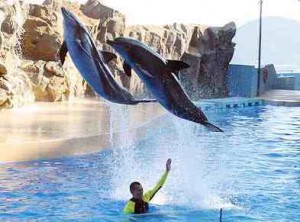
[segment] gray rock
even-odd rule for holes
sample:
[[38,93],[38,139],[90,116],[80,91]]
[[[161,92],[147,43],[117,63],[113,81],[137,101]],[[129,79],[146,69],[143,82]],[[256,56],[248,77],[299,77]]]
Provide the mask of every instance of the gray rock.
[[227,79],[227,71],[234,52],[234,43],[231,43],[235,33],[235,27],[234,23],[230,23],[222,27],[212,27],[205,29],[203,36],[199,29],[195,27],[189,46],[189,51],[184,53],[180,59],[190,64],[191,68],[182,71],[181,78],[183,85],[188,93],[194,100],[198,100],[202,98],[220,98],[228,96]]

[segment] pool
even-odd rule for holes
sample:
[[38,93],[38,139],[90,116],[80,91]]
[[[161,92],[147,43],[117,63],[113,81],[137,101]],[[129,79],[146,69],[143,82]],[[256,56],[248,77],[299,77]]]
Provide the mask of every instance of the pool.
[[[234,108],[226,110],[212,110],[207,113],[210,119],[224,130],[225,134],[210,133],[192,123],[179,119],[168,114],[156,119],[155,127],[136,142],[129,137],[123,138],[123,146],[114,147],[95,154],[50,160],[0,165],[0,221],[21,221],[28,220],[49,221],[187,221],[219,221],[219,209],[223,207],[223,221],[298,221],[300,216],[300,108],[287,107],[259,106],[257,107]],[[137,179],[143,184],[146,190],[152,186],[164,171],[165,160],[169,157],[173,159],[171,173],[165,185],[153,200],[148,215],[124,215],[120,213],[126,201],[130,198],[129,183]],[[123,118],[126,125],[126,117],[120,112],[113,112],[114,118]]]

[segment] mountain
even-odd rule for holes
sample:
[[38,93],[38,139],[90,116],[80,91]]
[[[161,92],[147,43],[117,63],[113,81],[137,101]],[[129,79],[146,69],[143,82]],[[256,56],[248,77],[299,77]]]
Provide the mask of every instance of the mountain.
[[[277,71],[286,72],[293,70],[300,69],[300,22],[297,21],[279,17],[263,17],[262,40],[262,65],[267,64],[275,64]],[[258,20],[252,21],[238,28],[235,38],[233,40],[236,44],[236,48],[234,56],[231,62],[233,64],[238,64],[257,65],[258,57]]]

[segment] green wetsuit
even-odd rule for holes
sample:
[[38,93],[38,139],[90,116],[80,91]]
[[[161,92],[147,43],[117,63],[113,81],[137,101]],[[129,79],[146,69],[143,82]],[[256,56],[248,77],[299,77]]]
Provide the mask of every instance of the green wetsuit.
[[165,182],[168,175],[168,174],[167,170],[162,176],[153,189],[150,190],[146,192],[143,196],[142,200],[137,200],[133,198],[128,201],[123,210],[123,213],[127,214],[140,213],[145,213],[147,212],[149,207],[148,204],[163,185]]

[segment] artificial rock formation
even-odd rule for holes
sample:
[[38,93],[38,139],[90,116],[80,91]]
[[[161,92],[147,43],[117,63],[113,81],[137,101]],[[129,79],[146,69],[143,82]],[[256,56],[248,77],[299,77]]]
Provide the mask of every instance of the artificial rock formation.
[[34,5],[30,5],[29,10],[28,17],[25,22],[23,26],[24,30],[22,41],[22,51],[23,55],[26,59],[52,61],[56,60],[56,55],[58,51],[62,41],[62,30],[61,26],[59,27],[57,22],[58,18],[56,14],[51,10],[49,6]]
[[[180,59],[190,64],[191,68],[182,71],[181,78],[182,85],[193,99],[227,97],[228,93],[226,81],[227,70],[230,62],[233,56],[235,44],[232,41],[236,31],[235,23],[230,23],[222,27],[207,27],[199,25],[189,25],[177,24],[161,26],[144,26],[140,25],[125,27],[125,17],[118,12],[104,6],[96,0],[89,0],[86,5],[82,7],[86,15],[101,19],[94,34],[98,43],[98,46],[105,50],[113,50],[105,43],[106,39],[112,39],[119,36],[127,36],[135,38],[147,44],[167,59]],[[121,59],[112,67],[117,79],[137,97],[141,98],[150,96],[141,80],[135,74],[130,78],[127,77],[122,69]]]
[[7,2],[0,2],[0,25],[1,29],[0,36],[0,108],[8,108],[20,106],[34,101],[34,96],[32,92],[31,83],[26,73],[19,69],[18,67],[21,61],[20,56],[20,34],[23,32],[22,25],[23,18],[26,16],[24,11],[27,10],[22,10],[20,4],[16,3],[16,4],[12,6],[5,3]]
[[82,78],[70,60],[68,58],[63,70],[57,60],[56,55],[60,47],[62,39],[62,21],[58,6],[57,11],[53,10],[53,5],[23,5],[17,2],[13,5],[8,5],[5,3],[0,3],[0,25],[1,29],[0,36],[0,108],[7,108],[19,106],[36,101],[60,101],[67,100],[72,97],[83,96],[86,90],[86,84],[83,83]]
[[[95,96],[94,92],[86,84],[68,56],[63,68],[59,63],[57,55],[63,39],[62,15],[60,9],[62,5],[71,11],[86,25],[95,41],[96,45],[99,49],[113,51],[111,47],[106,44],[106,39],[113,39],[119,36],[129,36],[138,39],[151,47],[167,59],[180,59],[187,62],[191,67],[181,72],[180,81],[192,99],[223,97],[227,96],[226,76],[228,67],[234,51],[234,44],[232,40],[236,30],[234,23],[230,23],[222,27],[207,27],[199,25],[190,25],[176,24],[161,26],[140,25],[132,26],[126,26],[126,19],[124,15],[117,11],[102,4],[96,0],[88,0],[84,5],[56,0],[47,0],[41,5],[28,5],[18,2],[11,6],[1,1],[0,3],[0,108],[16,106],[35,101],[63,101],[73,97],[88,95]],[[116,61],[111,61],[109,65],[116,80],[131,91],[138,98],[151,97],[141,80],[135,75],[129,78],[124,73],[120,56]]]
[[50,101],[48,102],[62,101],[69,96],[69,91],[67,79],[65,78],[64,71],[54,62],[48,62],[41,60],[37,61],[31,61],[22,65],[21,69],[26,72],[30,79],[32,84],[32,88],[36,99],[36,101]]
[[203,98],[219,98],[228,96],[227,81],[227,70],[234,53],[234,43],[231,42],[235,34],[236,28],[234,23],[229,23],[223,27],[217,28],[206,28],[203,34],[199,28],[195,26],[189,45],[188,50],[182,55],[181,60],[190,64],[191,68],[182,71],[180,78],[184,87],[190,96],[195,100]]

